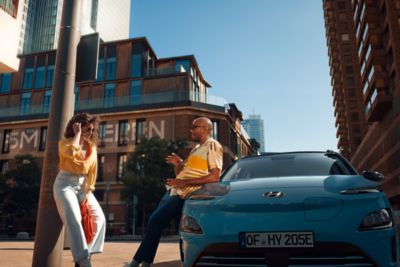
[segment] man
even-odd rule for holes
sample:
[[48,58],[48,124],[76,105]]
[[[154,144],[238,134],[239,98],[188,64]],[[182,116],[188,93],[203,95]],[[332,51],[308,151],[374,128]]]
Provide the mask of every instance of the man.
[[203,184],[219,182],[222,166],[222,157],[223,153],[221,145],[211,137],[212,123],[207,117],[201,117],[194,120],[191,127],[191,138],[198,143],[191,151],[187,160],[183,161],[180,157],[173,153],[166,158],[166,162],[174,165],[174,169],[176,178],[167,179],[167,185],[171,187],[169,192],[164,196],[156,210],[150,215],[147,231],[133,259],[126,267],[139,267],[137,266],[148,267],[153,262],[157,249],[162,231],[169,223],[173,219],[181,213],[185,198],[189,197],[192,193],[202,188]]

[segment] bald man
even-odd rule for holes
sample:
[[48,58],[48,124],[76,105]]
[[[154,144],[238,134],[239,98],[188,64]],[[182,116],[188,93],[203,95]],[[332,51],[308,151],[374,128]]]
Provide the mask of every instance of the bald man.
[[150,266],[154,259],[157,249],[162,231],[170,222],[173,219],[181,213],[185,199],[196,191],[201,190],[202,186],[206,184],[218,182],[222,171],[222,158],[223,154],[222,147],[219,142],[211,138],[212,123],[207,117],[201,117],[193,120],[190,131],[192,140],[199,143],[191,151],[187,159],[184,161],[177,155],[173,153],[166,158],[166,162],[174,166],[176,178],[167,179],[167,185],[172,187],[163,198],[157,208],[150,217],[148,225],[147,231],[132,261],[125,267],[136,267],[140,266],[145,267]]

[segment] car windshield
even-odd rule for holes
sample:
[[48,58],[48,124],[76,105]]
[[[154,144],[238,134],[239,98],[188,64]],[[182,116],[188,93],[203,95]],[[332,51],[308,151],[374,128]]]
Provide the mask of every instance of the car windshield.
[[289,176],[310,176],[333,175],[353,175],[357,173],[350,165],[335,154],[323,153],[282,153],[243,159],[239,160],[235,163],[225,172],[222,178],[223,181],[227,181],[239,179],[244,179]]

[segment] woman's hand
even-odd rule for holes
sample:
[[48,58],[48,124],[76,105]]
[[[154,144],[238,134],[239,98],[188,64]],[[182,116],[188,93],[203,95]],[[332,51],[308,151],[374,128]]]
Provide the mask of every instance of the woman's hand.
[[87,201],[89,197],[89,194],[91,194],[91,191],[88,191],[84,193],[83,192],[79,200],[80,203]]
[[75,135],[79,134],[80,135],[82,131],[81,127],[81,123],[77,122],[76,121],[73,125],[73,131]]
[[179,156],[174,153],[171,153],[171,155],[168,155],[166,158],[166,162],[175,166],[180,166],[183,162],[183,161]]

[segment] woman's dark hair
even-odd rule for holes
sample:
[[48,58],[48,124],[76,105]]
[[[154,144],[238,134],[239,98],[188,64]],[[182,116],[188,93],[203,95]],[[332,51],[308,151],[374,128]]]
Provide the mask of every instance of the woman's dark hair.
[[100,120],[98,116],[94,116],[87,113],[78,113],[71,118],[66,127],[66,129],[64,135],[65,138],[71,138],[75,136],[73,129],[73,124],[77,122],[80,123],[82,128],[89,124],[91,124],[94,126],[94,130],[89,139],[89,141],[95,145],[98,145],[99,141],[98,132],[98,126],[100,122]]

